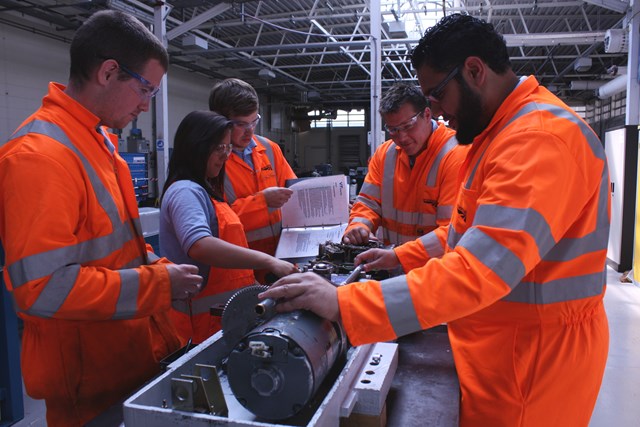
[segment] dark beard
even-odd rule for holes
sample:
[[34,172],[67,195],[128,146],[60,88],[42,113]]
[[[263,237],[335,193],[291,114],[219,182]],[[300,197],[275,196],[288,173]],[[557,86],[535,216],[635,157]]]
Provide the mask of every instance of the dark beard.
[[459,99],[459,107],[456,115],[457,121],[456,137],[459,145],[468,145],[472,143],[474,138],[483,131],[488,123],[484,123],[483,116],[482,101],[479,95],[472,91],[464,79],[464,77],[457,80],[460,84]]

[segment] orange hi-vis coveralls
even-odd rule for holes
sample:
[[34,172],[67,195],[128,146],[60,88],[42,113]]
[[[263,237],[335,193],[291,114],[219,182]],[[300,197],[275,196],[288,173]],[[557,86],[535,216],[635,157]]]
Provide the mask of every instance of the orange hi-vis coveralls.
[[409,156],[390,139],[378,148],[369,163],[369,169],[359,194],[351,210],[347,232],[356,227],[364,227],[375,234],[379,226],[383,227],[384,243],[399,245],[412,240],[429,232],[440,226],[449,224],[456,195],[458,174],[469,147],[457,145],[454,131],[432,120],[433,131],[424,150],[415,158],[415,164],[411,168]]
[[[461,426],[508,427],[587,426],[599,391],[608,352],[608,324],[603,304],[610,203],[607,162],[601,142],[591,128],[561,101],[542,86],[532,76],[520,82],[495,113],[485,130],[476,137],[461,172],[461,188],[447,233],[441,229],[394,249],[407,273],[381,282],[364,282],[341,287],[337,289],[343,325],[353,345],[386,340],[447,322],[461,389]],[[422,262],[417,269],[418,254],[422,254]]]
[[35,399],[46,399],[48,426],[81,426],[126,396],[159,371],[159,360],[181,346],[168,315],[171,303],[171,287],[165,259],[158,259],[144,242],[135,195],[128,166],[115,150],[118,141],[113,134],[108,142],[98,125],[99,119],[63,92],[64,86],[52,82],[41,108],[24,122],[0,150],[0,237],[6,253],[5,283],[13,297],[18,314],[24,322],[21,359],[23,377],[27,393]]
[[[249,248],[274,255],[280,237],[282,226],[280,209],[274,209],[267,206],[265,197],[261,191],[270,187],[285,187],[285,180],[297,178],[295,174],[283,155],[279,146],[272,141],[261,136],[254,135],[253,140],[257,145],[252,151],[251,156],[253,169],[238,156],[234,154],[230,155],[225,164],[225,171],[224,188],[225,198],[239,218],[244,228]],[[255,275],[261,283],[264,278],[265,271],[258,271]]]
[[[210,308],[213,304],[212,297],[223,292],[241,288],[256,283],[252,269],[230,269],[211,267],[206,284],[200,293],[191,300],[191,310],[187,302],[174,301],[171,317],[180,335],[184,339],[192,338],[194,343],[200,343],[221,329],[221,318],[210,314]],[[218,224],[219,238],[229,243],[248,248],[242,224],[233,210],[225,202],[219,202],[212,198]]]

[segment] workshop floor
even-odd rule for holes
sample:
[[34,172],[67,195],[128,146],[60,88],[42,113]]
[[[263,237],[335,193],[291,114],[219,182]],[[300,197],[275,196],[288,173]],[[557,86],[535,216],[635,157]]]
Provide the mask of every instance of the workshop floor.
[[[610,327],[610,351],[602,387],[594,413],[589,427],[637,427],[640,418],[640,287],[633,284],[620,282],[621,274],[609,268],[607,274],[608,285],[605,301]],[[25,418],[14,425],[17,427],[46,427],[44,402],[31,399],[25,395]],[[413,427],[411,426],[388,426],[392,427]]]

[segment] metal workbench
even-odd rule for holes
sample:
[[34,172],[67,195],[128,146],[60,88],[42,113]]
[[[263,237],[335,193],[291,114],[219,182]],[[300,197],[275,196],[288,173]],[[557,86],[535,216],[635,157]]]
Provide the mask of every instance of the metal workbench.
[[434,328],[402,337],[396,341],[399,345],[399,355],[398,366],[387,399],[387,427],[457,427],[459,422],[459,385],[447,332],[446,326],[439,326]]

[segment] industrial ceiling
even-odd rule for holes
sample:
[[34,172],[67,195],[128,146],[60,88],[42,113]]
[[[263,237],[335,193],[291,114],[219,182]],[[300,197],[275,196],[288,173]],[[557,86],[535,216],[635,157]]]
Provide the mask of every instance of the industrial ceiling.
[[[385,0],[254,0],[226,2],[213,0],[175,0],[166,2],[139,0],[105,0],[83,1],[55,0],[0,0],[0,22],[64,41],[70,41],[74,31],[92,12],[107,8],[127,11],[150,25],[154,24],[154,10],[164,9],[171,64],[214,79],[238,77],[250,82],[261,94],[296,107],[311,109],[366,109],[370,107],[372,72],[372,37],[380,45],[381,81],[382,92],[397,80],[416,80],[408,60],[410,53],[425,29],[447,14],[456,12],[467,13],[491,22],[505,36],[515,72],[519,75],[533,74],[569,103],[586,103],[594,98],[594,88],[623,71],[627,61],[625,16],[630,2],[618,0],[564,1],[536,0],[401,1]],[[380,37],[372,36],[372,29],[379,26],[371,18],[373,9],[379,8],[382,23]]]

